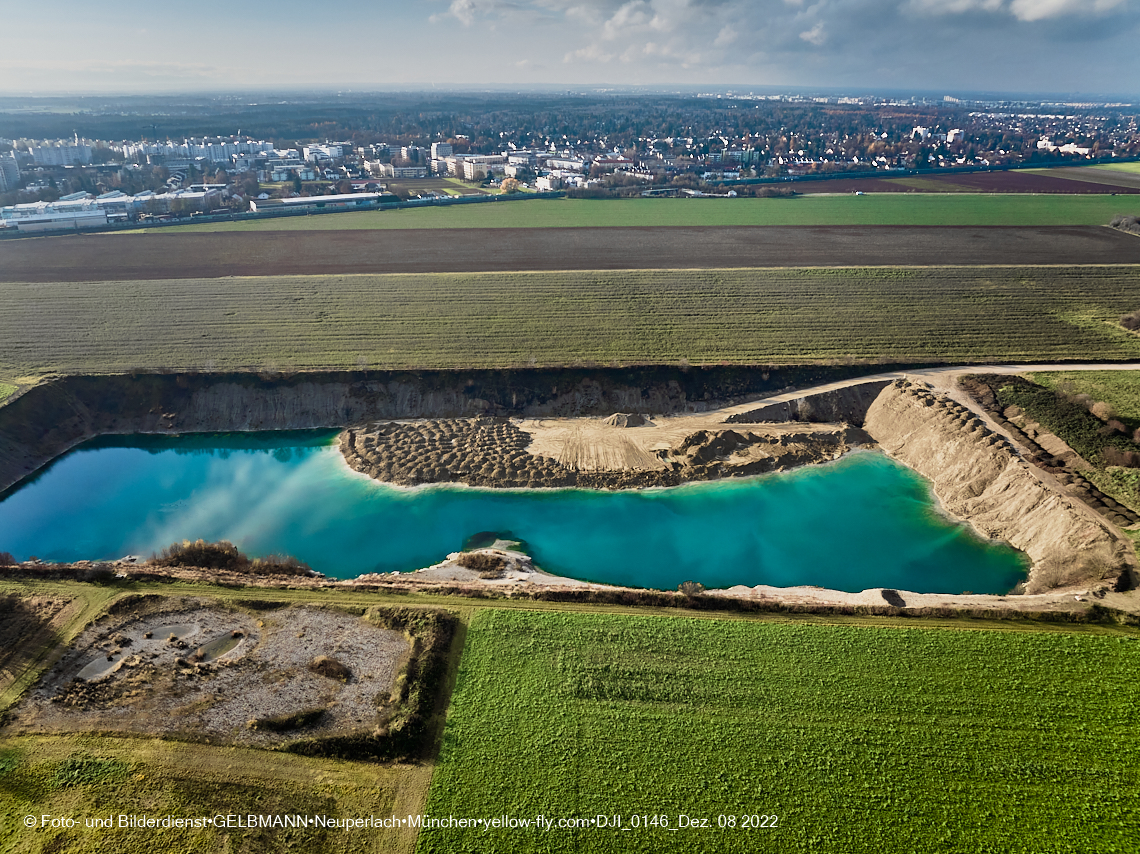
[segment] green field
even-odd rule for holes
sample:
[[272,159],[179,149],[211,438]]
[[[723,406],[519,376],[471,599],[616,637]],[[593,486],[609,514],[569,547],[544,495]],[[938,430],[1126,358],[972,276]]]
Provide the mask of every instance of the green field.
[[[674,829],[680,815],[712,819],[710,829],[426,830],[416,849],[423,854],[454,851],[851,852],[1126,852],[1140,839],[1140,747],[1129,737],[1139,699],[1140,642],[1084,635],[803,626],[666,618],[479,611],[472,621],[427,810],[433,816],[591,817],[665,815]],[[777,829],[741,829],[741,815],[778,815]],[[735,816],[736,830],[717,827],[721,816]]]
[[1128,371],[1059,371],[1027,374],[1033,382],[1054,390],[1063,385],[1074,393],[1086,393],[1097,401],[1104,401],[1111,405],[1119,417],[1130,422],[1140,422],[1140,372]]
[[1123,162],[1119,163],[1100,164],[1090,168],[1094,168],[1109,171],[1129,172],[1135,174],[1140,174],[1140,162]]
[[847,225],[1105,225],[1117,214],[1134,214],[1136,205],[1127,199],[1105,195],[939,194],[872,193],[860,196],[848,193],[840,195],[812,195],[793,198],[575,200],[571,199],[532,200],[418,209],[321,215],[231,223],[211,223],[163,228],[163,233],[182,230],[207,231],[247,231],[446,228],[531,228],[603,226]]
[[273,277],[68,284],[1,284],[0,379],[25,378],[52,372],[97,373],[155,369],[206,369],[299,370],[345,368],[482,368],[587,364],[799,364],[823,361],[944,362],[1082,360],[1134,360],[1140,358],[1140,339],[1115,323],[1121,314],[1140,305],[1140,280],[1131,266],[1087,268],[933,268],[795,269],[371,275],[324,277]]
[[[407,768],[309,759],[257,750],[90,736],[0,738],[0,847],[7,854],[42,852],[116,852],[120,854],[198,854],[204,852],[319,854],[326,852],[411,852],[416,834],[405,831],[350,830],[314,827],[289,829],[202,827],[159,829],[120,827],[118,815],[191,819],[221,815],[319,815],[342,819],[418,811],[430,777],[430,768]],[[45,815],[78,821],[75,828],[24,827],[24,815]],[[111,827],[86,827],[86,820],[111,820]]]
[[[1140,643],[1136,630],[1113,625],[801,614],[693,615],[657,609],[319,589],[273,589],[130,581],[106,584],[17,580],[0,576],[0,593],[79,601],[58,639],[66,643],[122,594],[201,597],[262,608],[265,600],[362,608],[383,604],[450,608],[460,614],[466,644],[447,681],[457,683],[439,757],[408,766],[345,762],[237,747],[89,734],[0,736],[0,851],[162,854],[294,852],[609,851],[947,851],[952,852],[1127,851],[1140,822],[1140,749],[1128,735],[1135,721]],[[658,815],[716,818],[730,815],[778,815],[775,830],[493,831],[395,830],[86,827],[85,820],[131,815],[188,818],[222,815],[318,814],[340,819],[415,815],[534,818]],[[0,675],[26,687],[46,663],[31,652],[17,671]],[[25,815],[78,820],[75,828],[24,827]],[[1,712],[20,690],[10,684],[0,700]]]
[[[1140,429],[1140,372],[1124,371],[1060,371],[1026,375],[1032,382],[1051,390],[1059,390],[1070,396],[1086,394],[1095,401],[1108,403],[1114,411],[1114,418],[1124,423],[1125,433],[1106,437],[1101,433],[1104,424],[1098,419],[1085,413],[1082,406],[1065,406],[1053,395],[1044,394],[1024,399],[1026,411],[1067,443],[1096,468],[1083,474],[1106,494],[1135,511],[1140,511],[1140,469],[1106,464],[1103,455],[1105,448],[1110,445],[1122,451],[1140,450],[1130,436],[1135,430]],[[1134,540],[1140,542],[1140,531],[1127,531]]]

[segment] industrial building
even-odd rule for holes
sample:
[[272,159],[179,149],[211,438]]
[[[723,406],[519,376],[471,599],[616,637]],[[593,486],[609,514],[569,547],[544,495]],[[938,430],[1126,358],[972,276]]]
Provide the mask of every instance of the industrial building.
[[353,193],[347,194],[282,199],[250,200],[250,210],[254,212],[285,211],[307,211],[311,212],[322,211],[363,209],[377,206],[386,194],[376,193]]

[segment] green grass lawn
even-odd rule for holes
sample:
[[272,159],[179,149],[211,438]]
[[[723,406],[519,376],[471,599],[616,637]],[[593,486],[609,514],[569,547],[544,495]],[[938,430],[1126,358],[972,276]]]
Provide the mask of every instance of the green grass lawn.
[[[672,618],[480,610],[472,621],[426,811],[432,816],[574,818],[619,817],[628,829],[639,816],[640,829],[424,830],[416,849],[421,854],[458,851],[723,852],[1024,852],[1132,851],[1140,833],[1140,749],[1130,737],[1140,697],[1140,641],[1070,634],[801,626]],[[743,816],[778,816],[776,828],[745,829]],[[680,815],[710,820],[708,829],[677,829]],[[646,816],[665,816],[669,829],[644,825]]]
[[447,228],[519,228],[607,226],[842,225],[1106,225],[1114,215],[1132,213],[1134,206],[1126,199],[1107,195],[941,194],[870,193],[863,195],[814,195],[785,199],[650,199],[600,200],[546,199],[437,208],[335,214],[245,222],[174,226],[163,230],[244,231]]
[[313,276],[86,283],[1,284],[0,377],[29,377],[53,372],[100,373],[153,369],[262,370],[473,368],[609,364],[798,364],[855,359],[888,363],[1140,359],[1140,339],[1115,323],[1121,313],[1140,305],[1140,280],[1131,266],[1087,268],[920,268],[683,270]]

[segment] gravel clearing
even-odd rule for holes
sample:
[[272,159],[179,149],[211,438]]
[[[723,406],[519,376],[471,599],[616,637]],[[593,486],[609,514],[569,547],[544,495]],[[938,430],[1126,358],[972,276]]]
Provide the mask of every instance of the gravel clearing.
[[[224,743],[273,746],[297,739],[369,732],[375,729],[379,705],[389,699],[396,675],[411,649],[403,633],[384,629],[352,614],[310,607],[289,607],[253,614],[190,601],[144,613],[108,618],[89,627],[61,660],[20,703],[8,724],[8,732],[105,731],[178,736]],[[285,724],[253,726],[251,722],[285,718],[322,709],[316,720],[300,728]],[[316,668],[324,673],[349,671],[347,681],[313,671],[314,662],[323,656],[344,666]]]

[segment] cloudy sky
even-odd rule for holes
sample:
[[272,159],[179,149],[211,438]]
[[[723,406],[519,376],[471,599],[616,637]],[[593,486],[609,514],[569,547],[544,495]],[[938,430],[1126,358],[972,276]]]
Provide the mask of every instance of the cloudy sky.
[[0,92],[11,94],[63,91],[133,92],[271,88],[405,88],[410,86],[657,85],[709,84],[761,87],[798,86],[827,88],[1140,94],[1135,64],[1140,42],[1140,0],[450,0],[343,0],[325,5],[293,0],[200,6],[133,0],[98,5],[84,0],[11,3],[0,17]]

